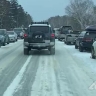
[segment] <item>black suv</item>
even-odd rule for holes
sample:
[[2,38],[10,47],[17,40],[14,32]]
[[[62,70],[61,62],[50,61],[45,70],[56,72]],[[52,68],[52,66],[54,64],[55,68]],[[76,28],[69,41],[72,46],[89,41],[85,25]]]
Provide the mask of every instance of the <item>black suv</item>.
[[82,31],[81,33],[75,41],[75,49],[79,48],[79,51],[82,52],[83,52],[83,50],[87,49],[91,49],[93,42],[93,38],[96,37],[96,31],[92,30],[85,30],[87,31]]
[[54,32],[52,28],[48,23],[49,22],[32,22],[31,26],[30,24],[26,31],[24,35],[24,54],[27,55],[30,53],[28,52],[32,50],[30,49],[35,49],[39,50],[44,49],[48,49],[51,55],[52,53],[54,56],[55,52],[55,36]]

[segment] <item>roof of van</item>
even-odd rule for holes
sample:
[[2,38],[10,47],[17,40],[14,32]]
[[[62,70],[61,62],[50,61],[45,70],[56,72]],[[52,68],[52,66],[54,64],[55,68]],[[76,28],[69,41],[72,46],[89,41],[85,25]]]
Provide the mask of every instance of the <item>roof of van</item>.
[[34,26],[45,26],[52,27],[50,25],[46,24],[31,24],[33,25],[29,25],[29,27]]
[[96,25],[91,25],[89,27],[88,25],[85,29],[87,32],[89,30],[96,31]]

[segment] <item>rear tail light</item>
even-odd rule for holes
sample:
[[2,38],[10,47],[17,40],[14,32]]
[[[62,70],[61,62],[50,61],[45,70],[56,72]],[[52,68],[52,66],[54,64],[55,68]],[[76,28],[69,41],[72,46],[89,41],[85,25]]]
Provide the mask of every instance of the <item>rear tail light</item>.
[[83,38],[83,41],[92,41],[92,38]]
[[28,36],[25,32],[24,37],[28,37]]
[[55,34],[51,34],[51,37],[55,37]]

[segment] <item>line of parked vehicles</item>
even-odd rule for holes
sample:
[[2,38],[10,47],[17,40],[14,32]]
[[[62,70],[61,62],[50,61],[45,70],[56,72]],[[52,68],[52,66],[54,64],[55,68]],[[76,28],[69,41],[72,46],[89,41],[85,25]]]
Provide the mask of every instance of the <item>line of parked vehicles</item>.
[[55,30],[55,35],[58,40],[61,41],[63,40],[65,44],[70,45],[70,44],[74,44],[75,45],[75,49],[79,49],[80,53],[81,52],[88,50],[91,50],[91,55],[94,60],[96,57],[96,25],[93,25],[86,27],[87,28],[83,31],[73,31],[72,27],[70,26],[63,26],[60,28]]
[[23,28],[14,28],[13,30],[9,31],[8,31],[5,29],[0,29],[0,48],[2,46],[6,46],[4,45],[11,43],[9,42],[14,42],[18,41],[19,38],[23,39],[24,37],[24,32]]

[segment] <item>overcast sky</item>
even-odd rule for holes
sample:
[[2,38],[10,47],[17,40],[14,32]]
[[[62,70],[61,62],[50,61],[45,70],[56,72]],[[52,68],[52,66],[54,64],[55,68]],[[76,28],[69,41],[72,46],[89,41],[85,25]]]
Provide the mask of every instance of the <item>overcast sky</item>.
[[[52,16],[60,15],[61,16],[65,14],[65,10],[64,10],[68,4],[69,4],[70,0],[18,0],[19,2],[19,4],[21,4],[25,10],[26,11],[32,16],[34,21],[38,21],[45,20]],[[96,0],[93,0],[95,4],[96,4]]]

